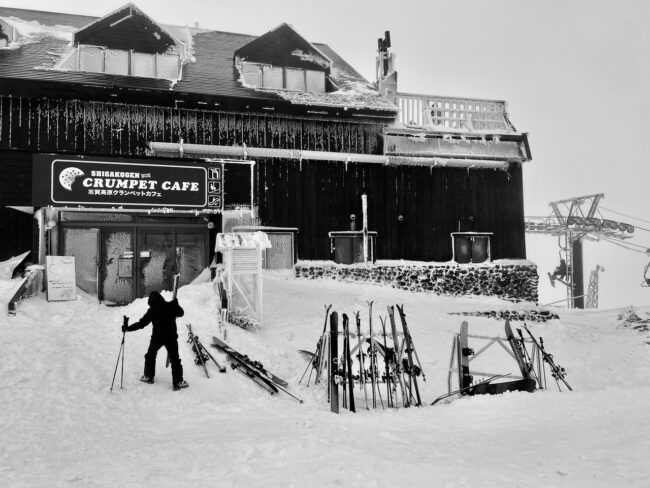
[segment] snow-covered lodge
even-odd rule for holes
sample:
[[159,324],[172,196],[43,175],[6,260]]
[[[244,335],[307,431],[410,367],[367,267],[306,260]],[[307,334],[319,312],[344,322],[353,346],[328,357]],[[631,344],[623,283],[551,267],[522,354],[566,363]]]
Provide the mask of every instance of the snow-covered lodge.
[[213,260],[215,233],[241,226],[261,226],[291,233],[296,251],[288,259],[328,260],[333,258],[331,232],[351,230],[351,216],[356,216],[356,230],[361,229],[362,195],[367,195],[367,221],[375,239],[373,258],[430,261],[471,260],[471,249],[453,248],[451,233],[476,233],[488,237],[491,259],[525,259],[522,164],[530,159],[527,137],[511,124],[503,101],[399,93],[387,38],[379,42],[377,84],[368,82],[327,45],[308,41],[285,23],[258,37],[196,28],[161,25],[131,3],[101,18],[0,7],[0,261],[31,248],[33,261],[42,261],[46,254],[75,255],[78,286],[106,301],[126,302],[156,289],[169,289],[172,273],[181,272],[181,285],[190,281]]

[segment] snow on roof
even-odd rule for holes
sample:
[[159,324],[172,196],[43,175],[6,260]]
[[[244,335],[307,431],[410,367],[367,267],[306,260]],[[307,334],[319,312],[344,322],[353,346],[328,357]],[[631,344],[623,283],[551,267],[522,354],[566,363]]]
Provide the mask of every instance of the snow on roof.
[[383,97],[377,92],[371,93],[366,90],[358,90],[352,89],[321,93],[282,90],[262,89],[256,88],[257,91],[273,94],[293,104],[301,105],[328,106],[350,108],[369,108],[379,110],[396,111],[397,107]]
[[15,30],[18,36],[18,40],[10,44],[8,47],[17,48],[21,45],[29,43],[37,42],[44,37],[50,37],[68,42],[72,42],[72,35],[75,30],[75,27],[64,25],[46,26],[34,20],[30,21],[21,19],[13,16],[0,16],[0,21],[2,21]]

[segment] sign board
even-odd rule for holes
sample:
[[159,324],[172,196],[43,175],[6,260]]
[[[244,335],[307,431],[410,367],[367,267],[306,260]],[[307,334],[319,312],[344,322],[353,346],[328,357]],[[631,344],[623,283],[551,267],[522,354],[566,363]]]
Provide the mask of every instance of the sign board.
[[72,256],[46,256],[46,292],[48,301],[57,301],[76,300],[75,258]]
[[232,194],[245,201],[225,203],[247,206],[251,204],[251,162],[229,163],[222,161],[196,161],[149,159],[138,160],[114,158],[101,158],[47,154],[38,154],[34,156],[33,173],[33,203],[38,206],[73,207],[114,207],[143,210],[157,208],[205,210],[220,213],[224,208],[224,172],[245,173],[246,177],[229,178],[231,184],[247,188],[233,188]]

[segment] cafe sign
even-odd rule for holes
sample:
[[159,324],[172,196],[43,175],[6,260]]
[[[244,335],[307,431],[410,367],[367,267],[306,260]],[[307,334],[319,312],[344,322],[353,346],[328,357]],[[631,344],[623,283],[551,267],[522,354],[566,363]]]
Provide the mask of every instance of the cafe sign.
[[92,159],[53,155],[34,155],[33,198],[35,205],[106,207],[138,208],[142,209],[161,207],[179,209],[199,209],[217,211],[223,210],[223,162],[189,162],[181,161]]

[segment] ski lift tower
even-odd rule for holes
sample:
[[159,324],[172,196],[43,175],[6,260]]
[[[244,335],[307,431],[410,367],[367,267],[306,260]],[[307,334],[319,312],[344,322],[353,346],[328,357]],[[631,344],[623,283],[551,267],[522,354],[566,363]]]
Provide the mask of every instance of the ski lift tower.
[[526,217],[525,228],[527,233],[536,233],[557,236],[560,250],[560,258],[565,260],[567,268],[566,282],[567,294],[567,303],[570,308],[585,308],[584,296],[583,261],[583,254],[582,241],[586,238],[598,241],[602,237],[611,237],[619,240],[629,238],[634,231],[634,227],[628,224],[597,217],[599,201],[604,198],[604,193],[600,193],[551,202],[552,214],[547,217]]

